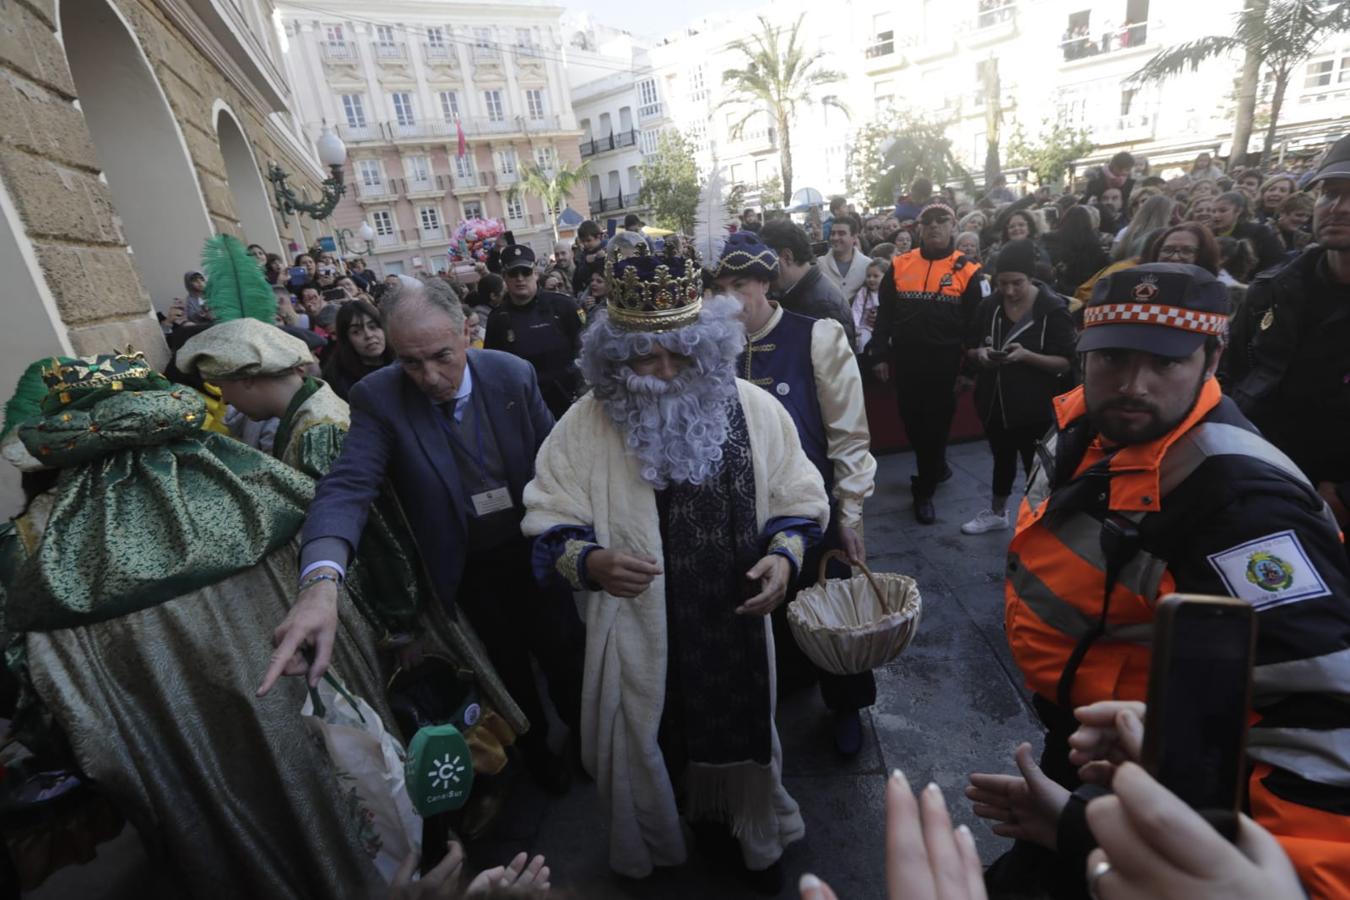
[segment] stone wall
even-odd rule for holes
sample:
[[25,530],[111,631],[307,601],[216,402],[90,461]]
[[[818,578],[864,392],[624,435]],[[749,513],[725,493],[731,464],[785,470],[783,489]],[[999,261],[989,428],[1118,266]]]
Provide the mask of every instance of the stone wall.
[[[168,353],[141,280],[135,269],[117,213],[101,173],[98,150],[77,104],[78,96],[57,31],[56,0],[0,0],[0,153],[0,176],[13,202],[76,353],[97,353],[132,344],[162,365]],[[286,157],[265,132],[266,110],[250,103],[152,0],[112,0],[143,50],[182,130],[205,205],[216,231],[241,235],[238,215],[228,184],[212,112],[217,100],[223,101],[235,115],[259,163]],[[317,194],[317,185],[297,177],[295,184]]]

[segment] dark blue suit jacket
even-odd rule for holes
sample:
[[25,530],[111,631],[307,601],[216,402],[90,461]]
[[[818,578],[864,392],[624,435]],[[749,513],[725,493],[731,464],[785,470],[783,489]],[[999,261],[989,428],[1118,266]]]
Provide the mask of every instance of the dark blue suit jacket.
[[[463,490],[456,460],[436,416],[443,415],[403,372],[396,362],[360,380],[350,392],[351,423],[339,459],[319,483],[303,529],[303,544],[322,538],[341,538],[355,551],[371,505],[388,478],[416,537],[419,550],[444,604],[452,604],[465,564],[469,500]],[[524,486],[533,478],[536,453],[555,422],[540,394],[533,366],[520,358],[504,352],[469,349],[467,362],[472,371],[472,391],[483,400],[502,459],[512,499],[520,507]]]

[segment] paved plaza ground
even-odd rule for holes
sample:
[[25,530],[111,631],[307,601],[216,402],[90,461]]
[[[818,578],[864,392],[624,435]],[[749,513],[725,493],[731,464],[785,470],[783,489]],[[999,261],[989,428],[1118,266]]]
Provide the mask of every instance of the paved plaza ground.
[[[1011,662],[1002,631],[1002,567],[1008,531],[968,538],[958,527],[986,505],[990,464],[986,444],[977,441],[952,448],[949,459],[955,474],[937,494],[938,524],[918,526],[910,511],[909,479],[914,459],[909,453],[881,457],[876,495],[867,503],[866,535],[872,569],[915,576],[923,597],[922,623],[916,638],[899,660],[877,672],[878,702],[864,717],[866,736],[863,752],[852,761],[839,758],[831,745],[826,711],[815,689],[780,698],[779,717],[787,788],[801,805],[807,828],[807,839],[789,848],[784,859],[788,880],[783,897],[796,896],[795,881],[802,872],[812,871],[831,883],[842,900],[874,900],[885,896],[882,880],[883,794],[885,773],[899,767],[917,787],[935,780],[952,804],[956,820],[971,825],[986,864],[1002,852],[1005,843],[974,818],[961,794],[970,771],[1012,771],[1012,751],[1022,739],[1039,745],[1040,731]],[[577,898],[723,898],[748,896],[737,883],[709,870],[697,855],[684,867],[636,883],[611,876],[607,866],[608,831],[594,784],[579,782],[565,798],[550,798],[523,781],[515,789],[498,827],[474,848],[475,861],[488,865],[505,860],[522,848],[547,855],[555,885]],[[140,898],[144,863],[129,828],[118,840],[104,847],[96,864],[62,872],[32,896],[43,898]]]

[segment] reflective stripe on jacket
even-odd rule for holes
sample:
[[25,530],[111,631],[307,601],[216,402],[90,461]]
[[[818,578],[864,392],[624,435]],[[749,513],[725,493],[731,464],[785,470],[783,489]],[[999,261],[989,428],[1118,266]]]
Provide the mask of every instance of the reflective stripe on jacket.
[[[1111,593],[1106,633],[1087,650],[1072,684],[1073,706],[1108,699],[1146,700],[1153,611],[1160,596],[1173,592],[1242,596],[1257,610],[1258,631],[1249,755],[1251,770],[1248,801],[1251,814],[1278,837],[1314,897],[1350,897],[1350,575],[1339,530],[1315,489],[1284,454],[1263,439],[1211,379],[1203,386],[1194,409],[1176,429],[1154,442],[1108,450],[1093,438],[1081,388],[1054,399],[1058,426],[1040,449],[1010,547],[1005,595],[1005,623],[1012,654],[1032,690],[1054,701],[1060,676],[1080,637],[1099,622],[1105,593],[1107,561],[1102,542],[1103,520],[1120,515],[1136,526],[1139,538]],[[1243,547],[1264,542],[1297,551],[1283,552],[1301,589],[1285,598],[1277,585],[1262,589],[1249,562],[1245,579],[1225,580],[1224,561],[1245,560]]]

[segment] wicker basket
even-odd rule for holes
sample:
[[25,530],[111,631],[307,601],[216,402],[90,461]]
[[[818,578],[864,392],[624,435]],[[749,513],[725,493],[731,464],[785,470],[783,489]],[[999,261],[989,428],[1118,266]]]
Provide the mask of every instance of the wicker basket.
[[908,576],[886,573],[874,574],[864,565],[859,566],[863,572],[846,579],[825,579],[826,564],[834,557],[845,558],[841,551],[835,550],[824,555],[820,564],[817,584],[802,590],[788,608],[787,617],[793,636],[805,654],[822,669],[840,675],[862,673],[893,661],[912,641],[920,622],[921,600],[915,580]]

